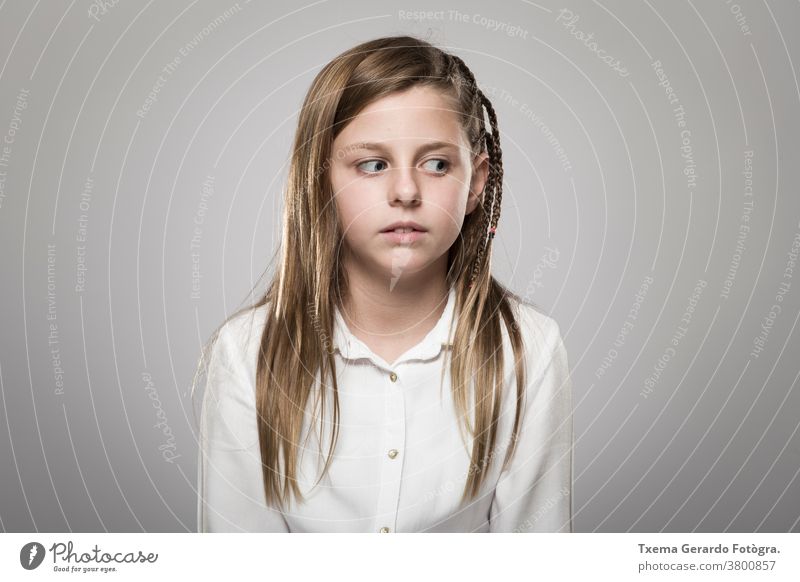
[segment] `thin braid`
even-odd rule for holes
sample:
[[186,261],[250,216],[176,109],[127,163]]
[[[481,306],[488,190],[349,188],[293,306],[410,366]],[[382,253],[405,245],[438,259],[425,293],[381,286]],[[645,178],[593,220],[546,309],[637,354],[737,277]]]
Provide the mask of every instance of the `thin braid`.
[[495,110],[487,97],[481,93],[481,99],[490,119],[491,128],[492,130],[491,139],[487,139],[487,143],[491,144],[490,163],[493,181],[491,185],[493,192],[493,205],[492,214],[490,226],[489,237],[493,239],[499,219],[502,199],[502,184],[504,173],[502,163],[502,151],[500,145],[500,137]]
[[[477,86],[473,73],[460,57],[454,55],[450,55],[470,89],[473,96],[473,102],[479,112],[481,129],[489,157],[489,172],[485,186],[484,207],[489,207],[489,213],[484,212],[484,218],[481,225],[481,238],[476,258],[471,271],[469,286],[472,287],[481,270],[489,243],[494,238],[499,220],[502,197],[502,182],[503,178],[502,153],[500,146],[500,138],[496,114],[490,101]],[[486,132],[482,108],[486,109],[490,121],[491,133]]]

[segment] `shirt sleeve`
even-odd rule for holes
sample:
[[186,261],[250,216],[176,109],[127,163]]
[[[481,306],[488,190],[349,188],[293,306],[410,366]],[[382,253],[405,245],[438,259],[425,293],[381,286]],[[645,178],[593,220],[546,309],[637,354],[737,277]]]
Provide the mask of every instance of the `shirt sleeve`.
[[534,362],[528,362],[526,400],[517,443],[517,449],[508,468],[501,475],[496,488],[490,511],[490,532],[572,532],[572,510],[571,499],[573,435],[571,381],[567,356],[558,325],[552,318],[545,318],[547,324],[542,341],[535,342],[543,346]]
[[249,363],[241,336],[242,324],[232,321],[223,326],[212,349],[207,370],[200,419],[200,433],[198,475],[198,532],[289,532],[288,524],[280,511],[267,506],[263,488],[262,467],[257,429],[255,403],[255,359]]

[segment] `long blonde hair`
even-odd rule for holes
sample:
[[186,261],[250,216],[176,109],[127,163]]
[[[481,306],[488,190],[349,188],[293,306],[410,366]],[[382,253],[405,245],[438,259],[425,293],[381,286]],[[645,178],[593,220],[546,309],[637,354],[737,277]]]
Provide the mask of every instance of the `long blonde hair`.
[[[326,338],[333,338],[334,315],[347,291],[347,278],[338,255],[343,236],[333,196],[329,173],[333,141],[347,123],[369,104],[382,97],[419,85],[437,88],[450,99],[460,118],[473,155],[488,152],[489,171],[484,191],[476,210],[465,217],[461,233],[448,253],[447,284],[456,289],[456,325],[450,369],[453,399],[465,430],[472,438],[471,466],[461,502],[473,499],[478,493],[493,460],[503,395],[503,352],[500,316],[504,321],[514,353],[516,380],[516,409],[511,437],[503,464],[505,469],[514,454],[523,406],[525,374],[523,341],[508,296],[519,298],[496,281],[490,272],[491,244],[500,214],[503,171],[498,127],[494,110],[462,59],[412,36],[394,36],[367,41],[337,56],[320,71],[312,83],[300,111],[285,192],[279,264],[263,296],[255,304],[235,313],[267,306],[256,371],[256,409],[266,502],[283,508],[292,498],[303,501],[297,478],[298,450],[306,407],[319,378],[321,388],[331,381],[333,416],[330,448],[320,480],[328,470],[339,433],[339,401],[334,357]],[[321,414],[324,419],[327,397],[320,397]],[[468,404],[470,380],[475,382],[472,402]],[[483,111],[484,107],[491,123],[487,132]],[[470,419],[470,407],[474,415],[474,427]]]

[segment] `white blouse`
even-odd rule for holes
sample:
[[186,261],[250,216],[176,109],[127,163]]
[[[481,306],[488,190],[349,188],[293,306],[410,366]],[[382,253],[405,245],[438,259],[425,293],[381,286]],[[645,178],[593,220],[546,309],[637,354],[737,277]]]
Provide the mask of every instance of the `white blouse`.
[[524,340],[527,370],[526,402],[515,455],[506,471],[500,473],[513,426],[516,388],[512,348],[503,324],[505,393],[491,467],[478,496],[459,508],[459,500],[470,472],[471,437],[465,447],[450,389],[449,364],[446,368],[441,393],[439,387],[447,352],[452,349],[455,290],[451,289],[443,316],[423,340],[390,365],[351,333],[337,309],[333,340],[340,401],[340,432],[328,472],[313,490],[329,451],[331,400],[326,401],[326,421],[320,438],[318,425],[309,431],[312,400],[306,413],[297,476],[305,502],[291,504],[284,513],[265,504],[255,408],[255,376],[258,350],[267,306],[237,315],[223,326],[210,359],[200,425],[198,480],[198,531],[321,532],[465,532],[572,531],[571,483],[573,434],[571,384],[567,356],[557,323],[526,303],[514,302]]

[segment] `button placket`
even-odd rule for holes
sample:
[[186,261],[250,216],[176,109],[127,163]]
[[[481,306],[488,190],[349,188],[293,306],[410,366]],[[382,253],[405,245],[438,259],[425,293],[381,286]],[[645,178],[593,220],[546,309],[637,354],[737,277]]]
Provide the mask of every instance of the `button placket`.
[[402,458],[399,454],[405,443],[405,409],[404,394],[401,389],[401,381],[397,372],[391,371],[388,375],[388,382],[384,385],[385,403],[385,426],[382,440],[383,460],[381,471],[381,487],[378,500],[376,520],[376,531],[383,533],[396,532],[397,513],[402,475]]

